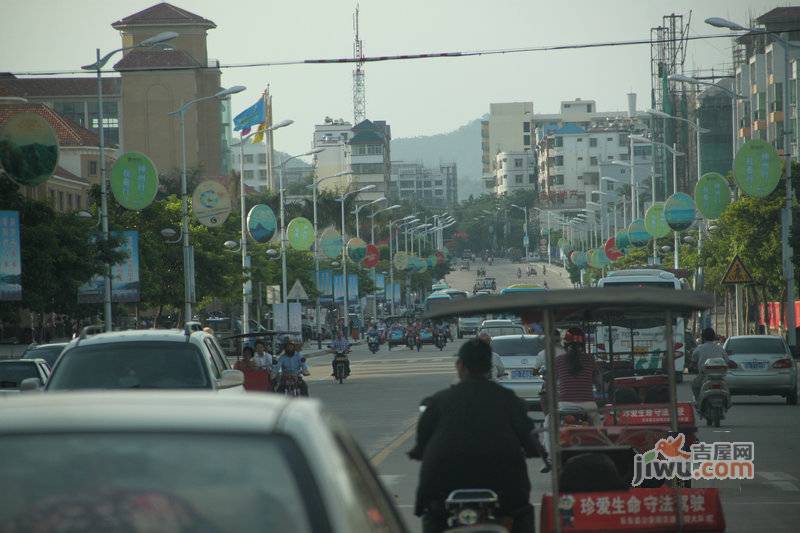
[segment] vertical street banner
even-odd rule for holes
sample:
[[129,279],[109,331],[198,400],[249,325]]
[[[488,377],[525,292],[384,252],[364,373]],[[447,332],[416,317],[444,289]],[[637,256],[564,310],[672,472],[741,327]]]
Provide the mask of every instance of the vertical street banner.
[[0,301],[17,301],[22,299],[20,234],[19,229],[19,211],[0,211]]
[[276,331],[285,332],[295,332],[300,335],[302,327],[302,304],[298,302],[289,302],[288,307],[288,318],[287,315],[287,305],[283,303],[276,303],[272,305],[273,319],[273,327]]
[[333,289],[334,301],[338,303],[344,301],[345,288],[344,276],[341,274],[337,274],[333,276]]
[[374,284],[374,292],[378,298],[384,298],[385,288],[385,278],[384,274],[380,273],[375,273],[372,280]]
[[401,301],[401,287],[399,282],[394,283],[394,299],[395,303],[400,303]]
[[400,302],[401,290],[400,283],[398,282],[393,283],[395,284],[389,283],[385,285],[385,297],[386,301],[390,301],[393,295],[395,304]]
[[347,290],[348,292],[348,300],[351,301],[357,302],[359,297],[359,291],[358,274],[348,274]]
[[[127,256],[124,260],[112,266],[111,272],[112,276],[112,302],[123,303],[140,301],[139,257],[138,248],[138,231],[129,230],[120,232],[111,232],[112,237],[122,239],[122,243],[115,249]],[[78,287],[78,303],[102,303],[104,298],[104,281],[102,276],[96,275],[88,282]]]
[[333,275],[330,269],[319,270],[319,276],[317,280],[317,289],[321,296],[326,297],[330,297],[333,292]]

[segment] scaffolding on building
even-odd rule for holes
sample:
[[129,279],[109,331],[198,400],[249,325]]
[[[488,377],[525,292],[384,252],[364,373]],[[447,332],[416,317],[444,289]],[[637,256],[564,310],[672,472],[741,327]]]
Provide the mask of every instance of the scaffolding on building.
[[[691,10],[685,20],[682,14],[663,15],[661,26],[651,28],[651,107],[682,118],[688,118],[688,103],[685,95],[671,91],[668,76],[672,74],[683,75],[691,16]],[[689,180],[686,170],[693,160],[688,156],[690,134],[687,123],[673,120],[653,120],[653,140],[670,145],[677,144],[678,151],[688,155],[677,159],[678,190],[689,191]],[[657,199],[663,200],[674,192],[672,185],[672,157],[665,149],[658,148],[653,151],[654,168],[657,179],[656,193]]]

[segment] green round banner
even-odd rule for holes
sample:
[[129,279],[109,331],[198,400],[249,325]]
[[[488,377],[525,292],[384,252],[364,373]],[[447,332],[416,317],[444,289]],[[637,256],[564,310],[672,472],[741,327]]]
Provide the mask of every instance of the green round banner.
[[747,142],[740,148],[736,154],[734,162],[734,177],[738,186],[747,195],[759,198],[764,198],[774,191],[780,179],[781,169],[781,161],[775,148],[767,142],[759,139],[755,139]]
[[290,221],[286,229],[288,242],[291,247],[297,250],[309,251],[314,243],[314,230],[312,222],[303,217],[297,217]]
[[277,225],[277,220],[271,207],[264,204],[258,204],[251,208],[247,216],[247,225],[248,233],[254,241],[261,243],[266,243],[272,238],[276,231]]
[[431,254],[427,259],[427,264],[429,268],[431,268],[435,267],[438,263],[438,259],[436,255],[435,254]]
[[394,254],[393,261],[394,266],[398,270],[405,270],[408,266],[410,262],[410,258],[406,252],[398,252]]
[[664,205],[664,216],[669,227],[675,231],[682,231],[688,229],[694,222],[696,215],[694,200],[687,193],[677,192],[670,196],[666,201]]
[[423,273],[427,271],[428,267],[427,260],[419,257],[415,257],[415,269],[416,273]]
[[722,214],[731,201],[731,192],[727,181],[721,174],[714,172],[710,172],[703,175],[698,181],[695,186],[694,197],[697,209],[706,219],[713,220],[718,219]]
[[59,148],[57,136],[53,128],[43,117],[36,113],[24,112],[13,115],[0,130],[0,165],[18,183],[28,186],[35,186],[45,182],[54,174],[59,158]]
[[334,259],[340,257],[342,249],[342,239],[338,231],[332,228],[325,229],[320,236],[320,249],[325,256],[331,259]]
[[588,260],[587,253],[582,251],[573,251],[570,256],[570,258],[575,265],[580,269],[585,269],[588,264]]
[[112,167],[110,180],[112,193],[117,202],[124,208],[137,211],[143,209],[152,203],[158,190],[158,174],[152,161],[144,154],[137,152],[127,152],[119,157]]
[[664,202],[656,202],[647,209],[645,216],[645,230],[651,235],[656,238],[661,238],[667,236],[671,231],[664,214]]
[[349,258],[353,261],[357,263],[362,261],[366,256],[366,249],[367,245],[365,241],[359,238],[355,237],[349,240],[347,244],[348,254]]
[[631,245],[635,247],[641,247],[646,245],[651,240],[651,235],[646,231],[644,221],[643,219],[639,218],[632,221],[628,227],[628,237]]

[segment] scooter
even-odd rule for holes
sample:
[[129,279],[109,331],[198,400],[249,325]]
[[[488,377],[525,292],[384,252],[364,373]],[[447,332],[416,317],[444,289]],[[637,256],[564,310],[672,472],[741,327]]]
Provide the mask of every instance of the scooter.
[[349,374],[347,370],[348,366],[348,361],[347,352],[341,351],[336,351],[334,358],[334,380],[337,381],[341,384],[343,381]]
[[374,354],[378,352],[380,347],[380,341],[379,337],[375,336],[369,336],[368,339],[368,347],[372,354]]
[[440,333],[436,335],[435,343],[436,347],[440,349],[441,352],[443,349],[446,345],[447,340],[445,334],[441,333]]
[[705,378],[701,386],[696,402],[696,407],[701,416],[705,418],[708,426],[720,427],[720,423],[731,406],[731,395],[725,377],[728,370],[728,366],[724,358],[708,358],[703,365],[703,370]]
[[450,492],[445,502],[445,509],[448,515],[447,523],[449,528],[471,527],[480,527],[479,531],[503,531],[506,529],[498,526],[498,519],[495,515],[499,507],[498,495],[494,491],[487,489],[461,489]]

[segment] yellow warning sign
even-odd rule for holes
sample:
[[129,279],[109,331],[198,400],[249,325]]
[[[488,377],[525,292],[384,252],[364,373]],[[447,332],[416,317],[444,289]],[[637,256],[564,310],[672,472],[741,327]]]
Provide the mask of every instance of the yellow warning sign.
[[722,284],[746,284],[753,283],[754,281],[752,276],[738,255],[736,255],[731,262],[722,280]]

